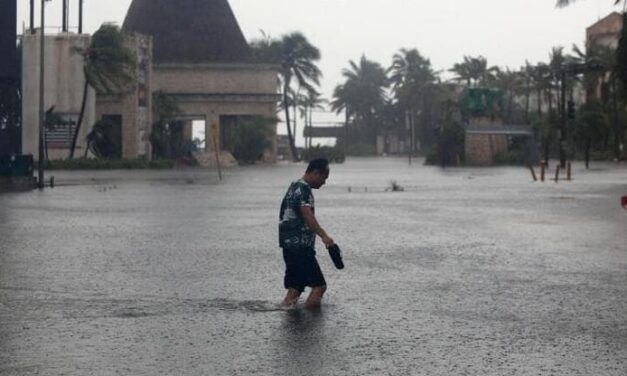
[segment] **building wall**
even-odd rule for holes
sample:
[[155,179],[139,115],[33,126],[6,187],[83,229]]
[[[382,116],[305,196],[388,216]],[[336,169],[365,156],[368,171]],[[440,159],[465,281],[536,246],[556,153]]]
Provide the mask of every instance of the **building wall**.
[[[153,66],[153,91],[161,91],[176,97],[179,107],[186,118],[192,118],[206,121],[205,135],[210,136],[213,123],[220,129],[220,115],[251,115],[272,118],[276,117],[277,103],[279,99],[277,92],[278,84],[277,67],[269,65],[243,64],[161,64]],[[274,127],[271,140],[272,148],[266,154],[266,162],[276,162],[276,127]],[[206,140],[206,151],[214,151],[213,142]]]
[[466,134],[465,141],[465,151],[466,163],[470,165],[490,165],[494,164],[494,158],[498,153],[507,151],[508,148],[507,137],[503,135],[484,135]]
[[[499,153],[507,151],[508,147],[507,136],[503,135],[475,134],[470,134],[466,133],[465,138],[465,160],[467,165],[490,165],[494,164],[494,157]],[[476,130],[500,129],[504,129],[502,119],[492,119],[488,117],[475,117],[470,122],[469,127]]]
[[199,94],[211,93],[218,94],[273,94],[277,92],[278,82],[276,67],[267,65],[241,64],[160,64],[154,66],[154,90],[172,93]]
[[152,129],[152,41],[151,37],[132,33],[125,33],[125,46],[136,54],[138,64],[136,81],[131,84],[127,92],[119,95],[99,95],[96,107],[96,116],[99,121],[106,115],[120,115],[122,119],[122,158],[128,159],[143,158],[151,159],[152,154],[150,140]]
[[623,18],[621,14],[614,12],[586,29],[586,42],[587,46],[596,45],[601,45],[613,48],[617,48],[623,24]]
[[[86,34],[81,35],[66,33],[45,37],[45,79],[44,110],[54,106],[54,112],[78,119],[80,111],[85,80],[83,72],[83,58],[73,49],[88,47],[91,38]],[[22,67],[22,80],[23,100],[22,117],[23,121],[22,146],[24,154],[31,154],[38,158],[39,122],[39,98],[40,38],[38,34],[27,34],[22,37],[23,46]],[[91,87],[88,91],[85,114],[80,132],[77,140],[76,155],[83,155],[85,146],[85,139],[95,121],[95,92]],[[49,148],[49,159],[60,159],[69,157],[69,148]]]
[[[214,152],[214,145],[210,138],[212,133],[211,129],[213,124],[218,127],[217,141],[220,139],[219,128],[220,130],[220,116],[227,115],[253,115],[271,118],[275,116],[276,108],[276,102],[241,102],[224,100],[218,102],[211,100],[203,100],[201,97],[196,100],[183,100],[179,97],[179,107],[186,118],[190,118],[196,120],[205,120],[205,133],[208,137],[205,144],[206,152]],[[274,163],[276,160],[276,127],[273,127],[273,131],[271,135],[272,148],[266,154],[266,162]]]

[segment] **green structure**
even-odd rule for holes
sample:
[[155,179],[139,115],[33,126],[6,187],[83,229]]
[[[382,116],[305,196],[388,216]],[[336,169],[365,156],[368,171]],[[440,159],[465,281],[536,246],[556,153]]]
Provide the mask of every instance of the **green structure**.
[[463,91],[461,102],[461,107],[463,115],[467,118],[476,117],[480,117],[501,118],[504,107],[504,92],[498,89],[482,88],[469,88]]

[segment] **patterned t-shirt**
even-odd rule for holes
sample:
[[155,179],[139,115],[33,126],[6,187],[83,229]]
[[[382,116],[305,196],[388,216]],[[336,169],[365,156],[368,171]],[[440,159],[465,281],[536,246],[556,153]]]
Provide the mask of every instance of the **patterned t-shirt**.
[[279,245],[283,248],[314,248],[315,244],[315,233],[307,226],[299,209],[304,206],[310,207],[314,212],[314,199],[311,187],[303,179],[299,179],[291,184],[286,193],[282,201],[279,217]]

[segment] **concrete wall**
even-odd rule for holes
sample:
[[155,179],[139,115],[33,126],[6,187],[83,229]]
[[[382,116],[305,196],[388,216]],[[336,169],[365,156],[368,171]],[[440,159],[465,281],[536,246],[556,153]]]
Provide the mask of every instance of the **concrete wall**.
[[210,93],[219,94],[276,94],[278,85],[277,68],[273,66],[248,64],[160,64],[154,66],[154,78],[153,85],[155,91],[164,91],[169,93],[202,94]]
[[[465,162],[469,165],[493,165],[495,161],[494,158],[498,153],[507,151],[508,145],[507,136],[503,135],[475,134],[470,134],[466,133],[465,138]],[[502,119],[492,119],[488,117],[475,117],[470,122],[469,127],[476,130],[487,129],[504,129]]]
[[507,151],[508,147],[507,137],[503,135],[466,134],[465,139],[465,150],[466,164],[471,165],[490,165],[494,164],[494,158],[498,153]]
[[[83,48],[89,45],[90,39],[88,35],[81,35],[65,33],[57,35],[45,37],[45,86],[44,105],[45,111],[53,105],[56,113],[67,114],[77,117],[80,111],[84,85],[83,62],[82,57],[73,50],[78,47]],[[23,93],[23,130],[22,145],[24,154],[33,154],[37,160],[38,155],[39,125],[39,95],[40,39],[39,34],[32,35],[28,34],[23,36],[23,57],[22,61],[23,77],[22,87]],[[75,156],[83,156],[85,146],[85,139],[95,121],[95,92],[91,87],[88,91],[88,97],[84,119],[78,138]],[[69,148],[49,148],[49,159],[67,158],[69,154]]]
[[595,45],[601,45],[613,48],[617,47],[622,29],[623,19],[622,15],[616,12],[614,12],[586,29],[586,43],[588,46]]
[[[243,64],[160,64],[153,66],[153,78],[152,87],[154,91],[162,91],[175,97],[181,110],[186,118],[193,118],[206,121],[205,135],[210,136],[212,124],[220,125],[220,115],[252,115],[270,117],[276,117],[277,102],[280,98],[277,93],[278,86],[277,67],[269,65]],[[266,154],[265,162],[276,162],[276,127],[274,127],[271,141],[273,146]],[[206,143],[206,151],[213,151],[213,143],[208,139]]]
[[99,95],[97,100],[96,111],[97,120],[101,120],[104,115],[120,115],[122,119],[122,158],[128,159],[143,158],[151,159],[152,155],[151,146],[149,137],[152,129],[152,37],[133,33],[125,33],[124,37],[125,47],[136,53],[138,66],[136,81],[131,84],[127,92],[119,95]]

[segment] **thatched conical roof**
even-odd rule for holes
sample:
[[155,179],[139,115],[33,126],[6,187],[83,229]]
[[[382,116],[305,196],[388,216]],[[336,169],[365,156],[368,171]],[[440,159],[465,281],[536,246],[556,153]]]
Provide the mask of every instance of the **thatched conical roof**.
[[185,62],[189,63],[218,62],[245,62],[250,60],[251,52],[227,0],[133,0],[123,25],[124,30],[153,36],[153,59],[155,63],[174,63]]

